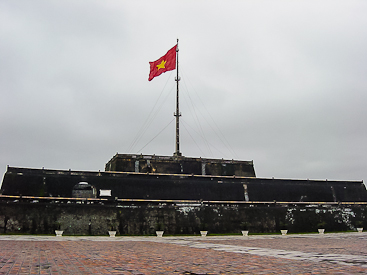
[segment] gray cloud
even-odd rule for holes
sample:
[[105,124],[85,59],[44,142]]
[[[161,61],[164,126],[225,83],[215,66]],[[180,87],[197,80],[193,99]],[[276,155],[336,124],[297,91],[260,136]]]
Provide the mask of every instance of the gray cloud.
[[[174,124],[170,124],[161,134],[145,147],[147,143],[173,119],[175,92],[174,73],[168,72],[148,83],[149,62],[160,57],[180,39],[181,98],[182,124],[181,131],[182,153],[187,156],[218,157],[254,160],[258,177],[352,179],[366,179],[366,116],[367,26],[367,4],[363,1],[296,1],[245,1],[140,1],[136,2],[106,1],[4,1],[0,2],[0,83],[2,99],[0,103],[0,172],[5,173],[6,165],[81,170],[103,170],[106,162],[117,152],[126,153],[156,102],[160,108],[150,126],[131,152],[148,154],[171,155],[174,150]],[[226,140],[232,149],[225,145]]]

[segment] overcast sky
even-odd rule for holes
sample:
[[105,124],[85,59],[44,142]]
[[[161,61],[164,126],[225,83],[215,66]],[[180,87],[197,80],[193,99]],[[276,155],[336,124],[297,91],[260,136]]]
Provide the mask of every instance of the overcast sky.
[[172,120],[175,109],[175,71],[165,73],[148,82],[149,61],[154,61],[163,55],[179,41],[181,136],[181,151],[184,156],[197,157],[253,160],[257,177],[314,179],[367,180],[367,49],[367,1],[197,1],[53,0],[1,0],[0,5],[0,173],[4,174],[7,165],[18,167],[104,171],[104,165],[116,152],[170,155],[175,151],[175,125]]

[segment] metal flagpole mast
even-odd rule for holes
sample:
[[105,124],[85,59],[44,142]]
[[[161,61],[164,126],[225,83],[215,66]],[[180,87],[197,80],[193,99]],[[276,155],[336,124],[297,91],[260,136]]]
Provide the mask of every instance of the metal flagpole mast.
[[179,82],[180,80],[178,66],[178,52],[179,50],[178,45],[179,39],[177,39],[176,56],[176,67],[177,75],[175,79],[175,80],[177,83],[176,105],[176,112],[174,115],[176,118],[176,150],[174,154],[174,156],[181,156],[179,140],[179,118],[181,115],[179,111]]

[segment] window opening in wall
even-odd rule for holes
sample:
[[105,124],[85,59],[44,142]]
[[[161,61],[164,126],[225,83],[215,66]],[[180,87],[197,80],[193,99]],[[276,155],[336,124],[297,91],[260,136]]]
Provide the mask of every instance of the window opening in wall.
[[249,201],[249,197],[247,188],[247,184],[243,184],[244,192],[244,197],[245,201]]
[[100,190],[100,196],[111,196],[111,190],[104,190],[100,189],[99,192]]
[[202,162],[202,166],[201,164],[202,168],[201,166],[202,170],[202,175],[206,175],[205,169],[206,165],[205,162]]

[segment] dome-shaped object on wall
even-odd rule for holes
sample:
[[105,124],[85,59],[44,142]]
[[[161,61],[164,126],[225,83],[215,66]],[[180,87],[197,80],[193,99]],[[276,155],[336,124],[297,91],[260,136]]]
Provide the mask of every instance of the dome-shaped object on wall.
[[72,197],[75,198],[96,198],[96,188],[88,183],[89,182],[80,182],[74,186],[72,192]]

